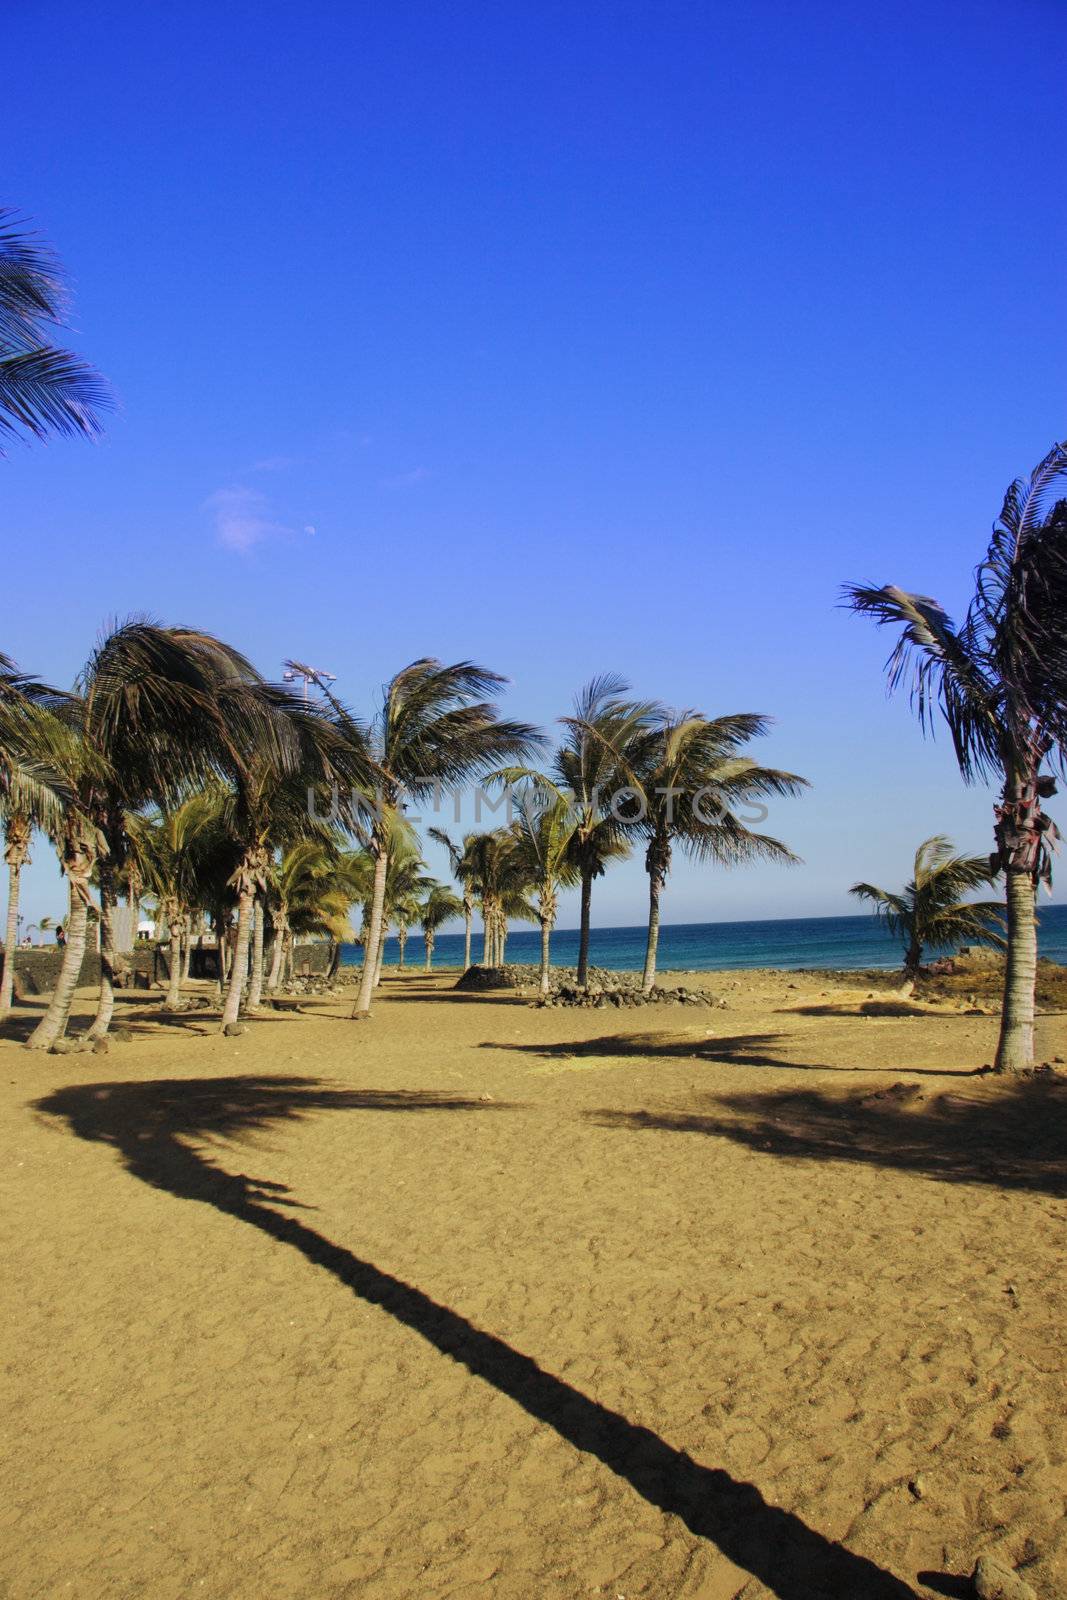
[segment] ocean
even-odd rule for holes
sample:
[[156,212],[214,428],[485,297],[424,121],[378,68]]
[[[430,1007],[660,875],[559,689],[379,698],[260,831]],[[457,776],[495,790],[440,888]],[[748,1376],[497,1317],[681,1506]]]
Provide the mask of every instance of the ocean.
[[[901,947],[872,915],[666,925],[661,928],[658,957],[660,971],[701,971],[763,967],[783,969],[818,968],[858,969],[892,968],[902,963]],[[644,963],[645,927],[592,928],[590,953],[593,964],[611,970],[639,970]],[[1067,905],[1052,905],[1040,910],[1039,951],[1046,958],[1067,965]],[[507,961],[535,964],[540,960],[540,930],[526,927],[508,935]],[[552,935],[552,964],[572,967],[577,960],[578,930],[561,928]],[[434,967],[458,967],[463,961],[463,934],[437,935]],[[421,932],[414,928],[407,944],[406,964],[414,969],[425,960]],[[342,964],[359,964],[363,956],[359,945],[345,944],[342,951]],[[390,937],[386,943],[385,963],[394,966],[399,958],[396,938]],[[481,954],[481,930],[476,924],[471,955],[476,962]]]

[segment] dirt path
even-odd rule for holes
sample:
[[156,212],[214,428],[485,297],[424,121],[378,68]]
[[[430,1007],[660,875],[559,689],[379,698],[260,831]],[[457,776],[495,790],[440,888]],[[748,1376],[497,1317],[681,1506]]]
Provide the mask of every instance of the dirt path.
[[[711,978],[728,1010],[534,1011],[515,999],[451,994],[442,979],[392,980],[371,1023],[349,1024],[341,1002],[315,1002],[315,1015],[268,1016],[228,1042],[195,1015],[185,1027],[157,1027],[144,1000],[125,1002],[135,1039],[101,1056],[40,1057],[0,1042],[5,1282],[4,1458],[0,1470],[0,1593],[11,1598],[281,1600],[581,1597],[669,1600],[942,1596],[985,1549],[1021,1565],[1043,1600],[1067,1588],[1067,1444],[1063,1376],[1066,1085],[1038,1080],[1015,1094],[969,1071],[992,1056],[994,1020],[906,1004],[903,1015],[862,1015],[863,994],[805,980]],[[1067,1055],[1064,1018],[1042,1020],[1042,1051]]]

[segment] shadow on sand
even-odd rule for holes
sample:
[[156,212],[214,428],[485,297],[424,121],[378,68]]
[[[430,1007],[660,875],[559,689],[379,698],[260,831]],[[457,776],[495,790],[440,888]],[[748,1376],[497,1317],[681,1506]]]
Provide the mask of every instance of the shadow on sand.
[[752,1573],[781,1600],[810,1600],[815,1594],[844,1600],[914,1600],[913,1590],[868,1560],[823,1537],[790,1512],[767,1503],[754,1485],[733,1478],[723,1470],[702,1466],[646,1428],[635,1425],[538,1366],[535,1361],[407,1283],[336,1245],[281,1208],[300,1206],[281,1185],[223,1171],[186,1141],[230,1139],[327,1110],[502,1110],[506,1106],[431,1094],[333,1090],[312,1079],[253,1077],[81,1085],[60,1089],[36,1103],[35,1110],[64,1122],[80,1138],[112,1147],[133,1176],[176,1197],[209,1205],[297,1251],[365,1302],[379,1307],[442,1354],[505,1395],[580,1451],[595,1457],[655,1507],[680,1518],[695,1535],[712,1541],[731,1561]]
[[[782,1051],[791,1035],[776,1032],[726,1036],[698,1036],[692,1033],[635,1032],[553,1043],[484,1042],[480,1048],[533,1054],[548,1059],[568,1059],[578,1057],[626,1058],[635,1057],[651,1061],[673,1058],[718,1064],[828,1073],[874,1073],[884,1076],[887,1069],[883,1066],[864,1067],[833,1065],[792,1060]],[[971,1077],[978,1069],[969,1069],[901,1068],[911,1076]]]
[[599,1126],[632,1131],[655,1130],[724,1138],[779,1157],[841,1161],[915,1172],[941,1181],[986,1184],[1067,1196],[1067,1082],[1040,1078],[969,1093],[945,1092],[923,1101],[918,1086],[899,1084],[871,1093],[838,1096],[811,1089],[700,1097],[693,1109],[603,1110],[586,1113]]

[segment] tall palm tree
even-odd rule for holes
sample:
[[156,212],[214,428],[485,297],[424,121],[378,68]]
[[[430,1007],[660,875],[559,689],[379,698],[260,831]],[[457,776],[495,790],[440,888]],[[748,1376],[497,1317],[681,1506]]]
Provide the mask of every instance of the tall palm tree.
[[657,712],[653,703],[628,700],[629,685],[611,673],[593,679],[577,695],[572,716],[561,719],[568,732],[555,757],[554,776],[561,788],[569,792],[575,816],[571,853],[580,873],[581,895],[577,984],[585,988],[588,978],[592,884],[612,860],[624,858],[630,853],[626,833],[616,813],[615,796],[627,784],[626,773],[632,745],[646,732]]
[[49,247],[9,209],[0,209],[0,440],[27,436],[43,440],[51,434],[95,435],[101,428],[99,413],[112,403],[107,385],[97,372],[77,356],[51,342],[52,333],[64,324],[68,297],[61,266]]
[[[385,687],[382,706],[373,723],[371,753],[377,765],[375,812],[367,844],[374,862],[373,893],[365,933],[363,973],[352,1017],[368,1018],[381,954],[390,836],[407,798],[418,803],[489,773],[506,761],[526,758],[541,744],[541,735],[529,724],[501,719],[490,698],[500,692],[507,680],[483,667],[467,662],[446,665],[425,657],[402,669]],[[308,670],[308,677],[323,686],[318,675]]]
[[1002,919],[1003,903],[964,901],[961,897],[993,882],[998,873],[988,856],[970,857],[955,854],[951,840],[942,834],[923,841],[915,853],[913,879],[897,894],[862,881],[852,886],[849,894],[874,905],[875,912],[905,945],[904,970],[908,977],[915,977],[920,969],[925,948],[945,949],[961,943],[984,943],[1003,949],[1006,943],[995,925]]
[[424,884],[424,897],[418,909],[418,920],[423,932],[425,949],[425,969],[426,973],[432,972],[433,956],[437,932],[443,924],[460,916],[464,911],[464,902],[446,886],[429,879]]
[[964,782],[995,780],[1001,789],[994,810],[995,864],[1005,874],[1008,943],[997,1070],[1016,1073],[1032,1066],[1037,945],[1035,905],[1038,882],[1051,882],[1051,854],[1057,831],[1041,804],[1055,792],[1055,780],[1044,764],[1056,760],[1062,771],[1067,753],[1067,500],[1049,501],[1067,479],[1067,443],[1056,444],[1027,480],[1017,480],[1008,488],[965,618],[958,626],[935,600],[891,586],[847,585],[844,593],[852,608],[901,631],[887,665],[890,690],[910,675],[912,701],[924,732],[945,720]]
[[464,921],[464,945],[463,968],[465,972],[470,965],[474,900],[468,879],[469,875],[466,868],[466,854],[475,835],[471,832],[465,835],[461,844],[457,844],[445,830],[433,827],[427,829],[428,837],[445,847],[448,854],[452,872],[460,887]]
[[559,889],[577,885],[581,875],[574,853],[575,813],[569,796],[550,789],[546,792],[531,779],[519,793],[519,806],[514,828],[523,875],[537,893],[537,913],[541,935],[539,987],[543,995],[550,989],[551,935],[557,918]]
[[649,881],[649,915],[642,989],[648,993],[655,984],[661,900],[675,845],[695,861],[732,865],[762,859],[793,863],[797,858],[778,839],[751,831],[736,813],[739,807],[767,796],[793,796],[808,785],[795,774],[761,766],[738,753],[744,744],[768,731],[768,718],[747,712],[711,719],[698,712],[662,712],[620,759],[632,790],[620,808],[625,825],[645,841],[645,866]]

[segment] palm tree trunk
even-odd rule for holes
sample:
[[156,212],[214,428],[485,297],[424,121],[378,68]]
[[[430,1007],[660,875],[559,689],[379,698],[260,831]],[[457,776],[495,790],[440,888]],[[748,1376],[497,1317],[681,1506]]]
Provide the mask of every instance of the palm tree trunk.
[[337,940],[332,943],[331,955],[327,970],[327,978],[331,981],[335,979],[339,970],[341,954],[342,944],[341,940]]
[[906,976],[914,978],[918,975],[920,969],[922,956],[922,946],[916,938],[912,937],[905,952],[904,971]]
[[18,935],[18,912],[21,866],[12,863],[9,867],[9,883],[2,977],[0,977],[0,1019],[6,1018],[10,1013],[13,997],[15,955]]
[[246,1008],[250,1011],[258,1009],[261,1004],[264,974],[264,929],[265,907],[262,898],[257,896],[254,905],[254,926],[252,952],[252,967]]
[[167,994],[164,1004],[165,1009],[176,1010],[181,1006],[182,965],[182,935],[185,921],[175,907],[168,917],[168,926],[170,947],[169,954],[169,978]]
[[225,1004],[222,1017],[222,1028],[236,1024],[240,1010],[243,986],[247,976],[252,915],[255,895],[252,883],[245,883],[240,887],[238,897],[238,913],[236,937]]
[[659,869],[649,871],[649,912],[645,959],[642,982],[642,991],[647,994],[655,985],[656,968],[660,922],[660,896],[663,884],[663,878]]
[[192,915],[186,914],[182,931],[183,941],[182,973],[181,978],[183,985],[188,984],[190,977],[192,946]]
[[580,933],[576,983],[579,988],[587,988],[588,980],[592,872],[588,869],[583,868],[581,882]]
[[364,957],[360,986],[352,1016],[361,1020],[369,1017],[379,955],[379,946],[383,943],[382,928],[388,862],[386,846],[383,841],[378,844],[374,867],[373,889],[369,922],[365,932]]
[[105,858],[98,863],[100,919],[100,945],[101,967],[100,990],[96,1016],[89,1030],[89,1036],[95,1039],[105,1037],[109,1029],[114,1009],[114,983],[117,967],[117,955],[115,943],[114,911],[117,901],[113,871],[109,861]]
[[374,979],[374,989],[378,988],[381,982],[385,948],[388,936],[388,930],[387,925],[382,928],[378,949]]
[[473,909],[470,903],[465,901],[464,906],[465,933],[463,968],[465,972],[470,966],[472,933]]
[[20,879],[22,867],[27,864],[31,830],[25,819],[16,815],[9,818],[7,823],[5,856],[9,869],[9,883],[4,950],[3,972],[0,978],[0,1019],[8,1017],[13,1002],[15,961],[18,938],[18,913],[20,894]]
[[425,972],[429,974],[432,970],[432,963],[434,944],[434,934],[429,930],[425,930],[424,934],[425,952]]
[[284,926],[280,916],[276,914],[273,925],[274,937],[271,964],[266,983],[267,994],[275,993],[280,979],[285,940]]
[[399,950],[399,955],[398,970],[403,971],[404,967],[406,940],[407,942],[407,929],[400,925],[397,931]]
[[482,905],[483,927],[483,944],[482,965],[488,967],[492,965],[492,939],[493,911],[491,903],[484,899]]
[[70,884],[66,947],[52,1000],[40,1022],[27,1041],[27,1048],[37,1050],[49,1050],[65,1033],[74,996],[80,977],[87,941],[88,903],[72,880]]
[[550,987],[550,971],[551,957],[550,946],[552,925],[547,915],[541,915],[541,924],[540,993],[548,994]]
[[1034,1016],[1037,950],[1036,916],[1035,912],[1036,884],[1032,871],[1009,866],[1006,870],[1007,948],[1004,993],[1000,1034],[995,1062],[996,1071],[1003,1073],[1017,1073],[1032,1067],[1034,1052]]

